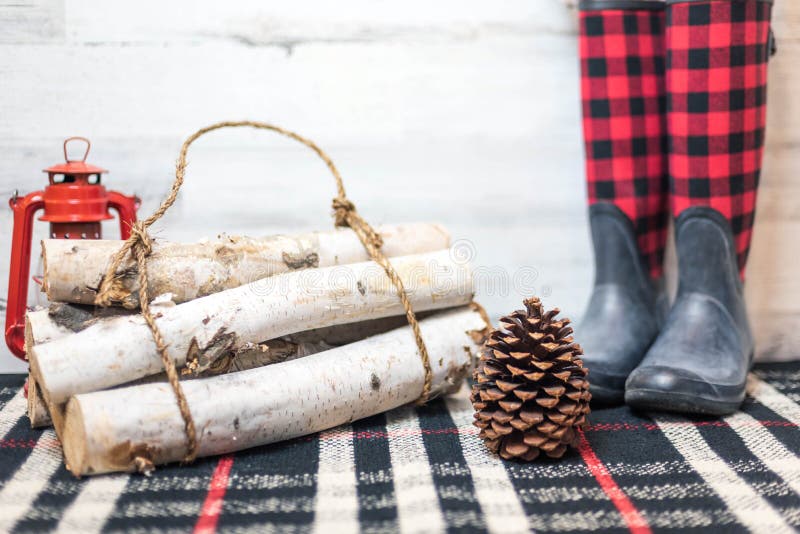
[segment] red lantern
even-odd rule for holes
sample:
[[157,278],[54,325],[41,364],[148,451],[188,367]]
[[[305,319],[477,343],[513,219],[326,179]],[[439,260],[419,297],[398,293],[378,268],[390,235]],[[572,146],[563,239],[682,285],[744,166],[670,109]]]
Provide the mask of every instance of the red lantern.
[[[24,359],[24,325],[27,301],[33,222],[33,215],[40,210],[45,211],[39,220],[50,222],[49,238],[66,239],[101,239],[101,221],[113,218],[108,209],[117,210],[122,240],[129,237],[131,224],[136,221],[136,211],[140,204],[139,198],[107,190],[101,183],[101,176],[108,171],[85,162],[91,145],[88,139],[81,137],[70,137],[63,142],[65,162],[46,169],[50,184],[42,191],[35,191],[20,198],[16,192],[9,202],[14,214],[13,232],[6,318],[5,338],[9,349],[17,356]],[[82,141],[86,143],[86,149],[82,160],[70,160],[67,154],[67,146],[70,141]]]

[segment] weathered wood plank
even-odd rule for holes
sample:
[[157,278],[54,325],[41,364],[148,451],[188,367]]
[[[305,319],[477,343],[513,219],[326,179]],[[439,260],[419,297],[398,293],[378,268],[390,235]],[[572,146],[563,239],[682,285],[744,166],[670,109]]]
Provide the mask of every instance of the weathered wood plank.
[[65,40],[64,0],[13,0],[15,1],[0,3],[0,44],[41,43],[59,43]]
[[[549,305],[558,305],[572,318],[580,315],[592,279],[584,205],[574,16],[558,2],[424,2],[417,0],[395,5],[358,0],[330,4],[309,0],[274,5],[253,0],[234,6],[212,1],[165,3],[149,0],[134,4],[65,0],[14,1],[28,11],[0,7],[0,84],[6,97],[0,103],[0,196],[8,198],[15,187],[26,192],[43,185],[40,169],[59,160],[60,140],[69,135],[86,134],[94,140],[92,160],[110,169],[109,187],[142,195],[148,213],[167,189],[179,143],[194,128],[222,118],[260,118],[298,129],[328,149],[343,171],[350,195],[369,219],[378,224],[432,219],[448,226],[455,236],[471,239],[485,281],[481,299],[495,317],[519,304],[520,292],[544,293]],[[301,148],[262,133],[225,132],[203,140],[193,150],[185,190],[157,233],[167,239],[191,240],[223,230],[256,235],[327,227],[333,186],[323,166]],[[794,67],[800,59],[800,2],[775,3],[775,27],[780,51],[771,64],[768,145],[747,289],[762,356],[781,359],[800,356],[800,343],[791,324],[800,320],[800,288],[792,261],[799,252],[800,193],[795,171],[800,165],[800,109],[796,97],[800,75]],[[0,294],[6,294],[11,218],[8,210],[0,210]],[[0,353],[0,372],[21,367]],[[286,199],[264,212],[264,197]],[[106,236],[117,235],[113,224],[105,225]],[[446,189],[452,201],[438,202]]]

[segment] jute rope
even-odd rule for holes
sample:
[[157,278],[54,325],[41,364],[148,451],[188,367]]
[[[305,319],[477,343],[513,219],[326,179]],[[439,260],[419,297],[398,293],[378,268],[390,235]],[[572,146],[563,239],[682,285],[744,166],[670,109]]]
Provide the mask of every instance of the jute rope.
[[395,287],[404,308],[418,348],[425,372],[423,388],[417,403],[423,404],[427,401],[431,391],[432,373],[428,351],[422,338],[419,325],[400,277],[381,250],[382,238],[360,215],[351,201],[347,198],[341,175],[328,155],[312,141],[286,129],[267,123],[251,121],[227,121],[211,125],[199,130],[186,139],[181,148],[176,167],[175,179],[167,196],[156,211],[146,219],[133,224],[130,237],[112,257],[95,299],[97,305],[108,306],[114,303],[113,288],[120,267],[127,254],[133,255],[138,267],[139,299],[142,315],[150,329],[184,422],[187,445],[187,452],[183,461],[191,462],[196,458],[198,449],[197,432],[186,397],[180,384],[179,375],[174,360],[169,356],[168,349],[150,308],[147,268],[147,257],[152,251],[152,240],[147,231],[150,226],[164,215],[173,204],[184,181],[189,146],[200,137],[214,130],[236,127],[248,127],[276,132],[299,142],[311,149],[325,162],[336,182],[337,195],[332,201],[336,226],[350,227],[354,231],[372,259],[382,267]]

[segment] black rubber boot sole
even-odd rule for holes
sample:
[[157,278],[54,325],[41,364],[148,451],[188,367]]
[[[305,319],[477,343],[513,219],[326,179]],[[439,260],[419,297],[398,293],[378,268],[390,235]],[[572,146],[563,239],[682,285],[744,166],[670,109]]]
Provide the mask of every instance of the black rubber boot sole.
[[646,389],[628,389],[625,393],[624,398],[627,405],[640,410],[658,411],[717,416],[729,415],[738,411],[744,399],[729,400],[711,399],[685,393]]

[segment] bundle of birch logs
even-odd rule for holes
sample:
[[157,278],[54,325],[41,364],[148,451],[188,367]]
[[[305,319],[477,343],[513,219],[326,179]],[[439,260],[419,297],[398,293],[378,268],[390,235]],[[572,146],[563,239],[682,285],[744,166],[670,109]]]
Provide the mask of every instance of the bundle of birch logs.
[[[150,310],[182,376],[181,384],[197,430],[198,456],[221,454],[312,433],[418,400],[424,384],[431,384],[431,397],[458,389],[471,368],[486,327],[485,315],[472,301],[471,267],[449,252],[449,234],[438,224],[410,224],[375,228],[383,240],[382,251],[403,283],[430,356],[430,377],[422,361],[396,288],[350,228],[299,235],[256,239],[223,236],[213,241],[185,244],[156,241],[147,260]],[[187,450],[184,423],[149,328],[139,313],[138,266],[131,258],[121,264],[113,281],[112,308],[93,307],[111,256],[121,247],[121,241],[45,240],[42,249],[45,267],[43,289],[52,303],[50,308],[27,313],[26,348],[30,364],[29,415],[34,426],[53,424],[63,446],[67,468],[77,476],[118,471],[151,471],[154,465],[181,460]]]

